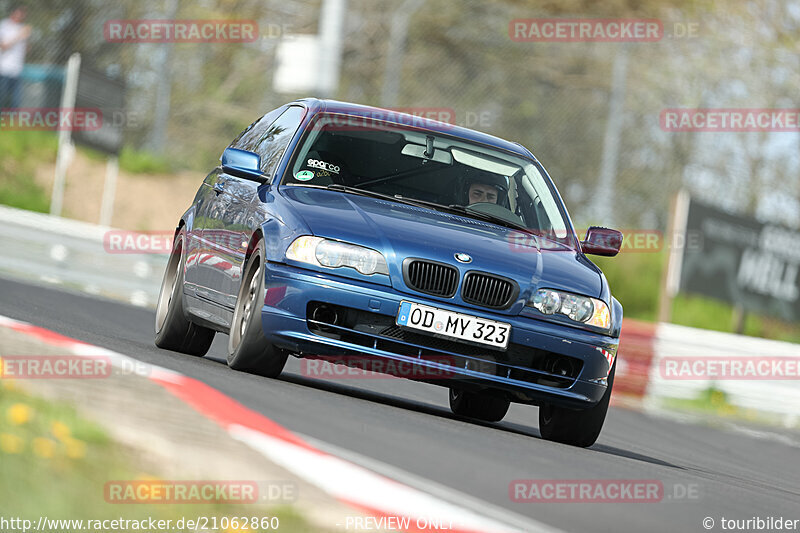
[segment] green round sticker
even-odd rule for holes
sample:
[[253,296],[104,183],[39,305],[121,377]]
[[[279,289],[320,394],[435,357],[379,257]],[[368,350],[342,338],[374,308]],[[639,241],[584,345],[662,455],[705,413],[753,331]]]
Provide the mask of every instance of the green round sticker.
[[314,178],[314,171],[304,170],[300,171],[295,174],[295,178],[299,181],[306,181],[310,180]]

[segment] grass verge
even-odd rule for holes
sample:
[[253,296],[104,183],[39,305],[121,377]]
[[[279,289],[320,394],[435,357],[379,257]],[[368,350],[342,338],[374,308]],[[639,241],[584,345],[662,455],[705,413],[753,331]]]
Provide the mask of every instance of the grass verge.
[[40,131],[18,131],[0,130],[0,203],[14,207],[40,212],[48,212],[50,203],[49,193],[36,183],[34,176],[36,168],[43,163],[55,163],[57,148],[57,137],[54,132]]
[[[106,482],[120,480],[158,480],[158,473],[151,467],[141,467],[142,455],[117,443],[99,426],[83,418],[70,406],[29,395],[7,380],[0,380],[0,517],[27,519],[38,525],[39,517],[69,520],[141,520],[145,519],[170,520],[176,525],[181,518],[195,519],[199,516],[218,517],[218,524],[226,524],[218,531],[260,531],[266,528],[241,528],[241,518],[277,517],[280,531],[311,533],[319,529],[310,525],[290,507],[267,507],[261,504],[204,503],[200,504],[116,504],[105,501]],[[80,530],[73,525],[55,528],[62,531]]]
[[800,428],[800,419],[796,416],[792,418],[778,413],[767,412],[749,408],[745,408],[732,404],[725,392],[712,386],[702,391],[694,398],[664,398],[660,400],[661,407],[674,411],[709,417],[715,419],[746,422],[759,425],[789,427]]

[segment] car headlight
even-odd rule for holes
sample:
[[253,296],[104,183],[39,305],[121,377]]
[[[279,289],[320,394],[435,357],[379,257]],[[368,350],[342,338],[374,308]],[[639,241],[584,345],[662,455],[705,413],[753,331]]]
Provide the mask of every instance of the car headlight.
[[611,325],[610,312],[605,302],[597,299],[549,289],[538,289],[527,304],[546,315],[552,315],[556,313],[564,314],[573,321],[596,327],[605,330],[609,330]]
[[312,236],[302,236],[293,241],[287,250],[286,255],[288,259],[324,267],[333,268],[350,267],[365,275],[380,274],[390,274],[384,257],[380,252],[360,246]]

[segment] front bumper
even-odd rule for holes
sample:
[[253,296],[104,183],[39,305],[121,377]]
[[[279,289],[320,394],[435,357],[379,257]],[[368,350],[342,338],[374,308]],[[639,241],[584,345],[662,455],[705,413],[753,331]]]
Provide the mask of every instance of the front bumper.
[[[418,374],[424,376],[438,372],[447,379],[418,379],[426,382],[475,390],[485,390],[506,396],[510,401],[535,404],[550,403],[567,407],[586,408],[595,405],[605,393],[609,364],[606,354],[616,354],[618,339],[587,331],[520,316],[509,316],[451,305],[425,296],[402,293],[388,286],[277,263],[266,263],[265,276],[266,297],[262,313],[262,323],[265,336],[274,345],[305,357],[330,356],[341,358],[358,355],[392,361],[431,371]],[[502,352],[406,331],[394,326],[385,328],[324,324],[312,319],[309,314],[312,306],[328,304],[375,323],[392,324],[402,300],[412,301],[436,307],[510,323],[512,328],[509,349]],[[554,361],[569,361],[571,372],[554,372]]]

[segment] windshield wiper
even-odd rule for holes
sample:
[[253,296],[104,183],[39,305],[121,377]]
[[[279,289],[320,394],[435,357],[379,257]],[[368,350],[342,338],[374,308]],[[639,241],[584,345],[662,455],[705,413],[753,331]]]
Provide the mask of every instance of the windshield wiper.
[[[440,170],[443,166],[440,164],[439,166],[417,167],[407,170],[372,179],[359,183],[360,188],[361,187],[369,186],[391,181],[414,177],[435,171]],[[424,163],[429,162],[426,159]]]
[[534,234],[536,234],[533,230],[522,224],[515,223],[499,217],[490,214],[472,210],[466,207],[458,205],[443,206],[452,211],[462,215],[479,219],[503,226]]
[[343,192],[370,197],[421,207],[426,207],[419,201],[406,198],[400,195],[391,195],[365,189],[333,183],[326,186],[324,188],[335,191]]
[[517,224],[507,220],[488,214],[472,210],[462,206],[456,205],[446,205],[433,202],[405,197],[401,195],[392,195],[380,193],[356,187],[347,186],[340,184],[330,184],[325,187],[326,189],[382,199],[414,206],[419,207],[424,207],[439,211],[456,214],[489,222],[502,226],[530,233],[539,236],[535,231],[521,224]]

